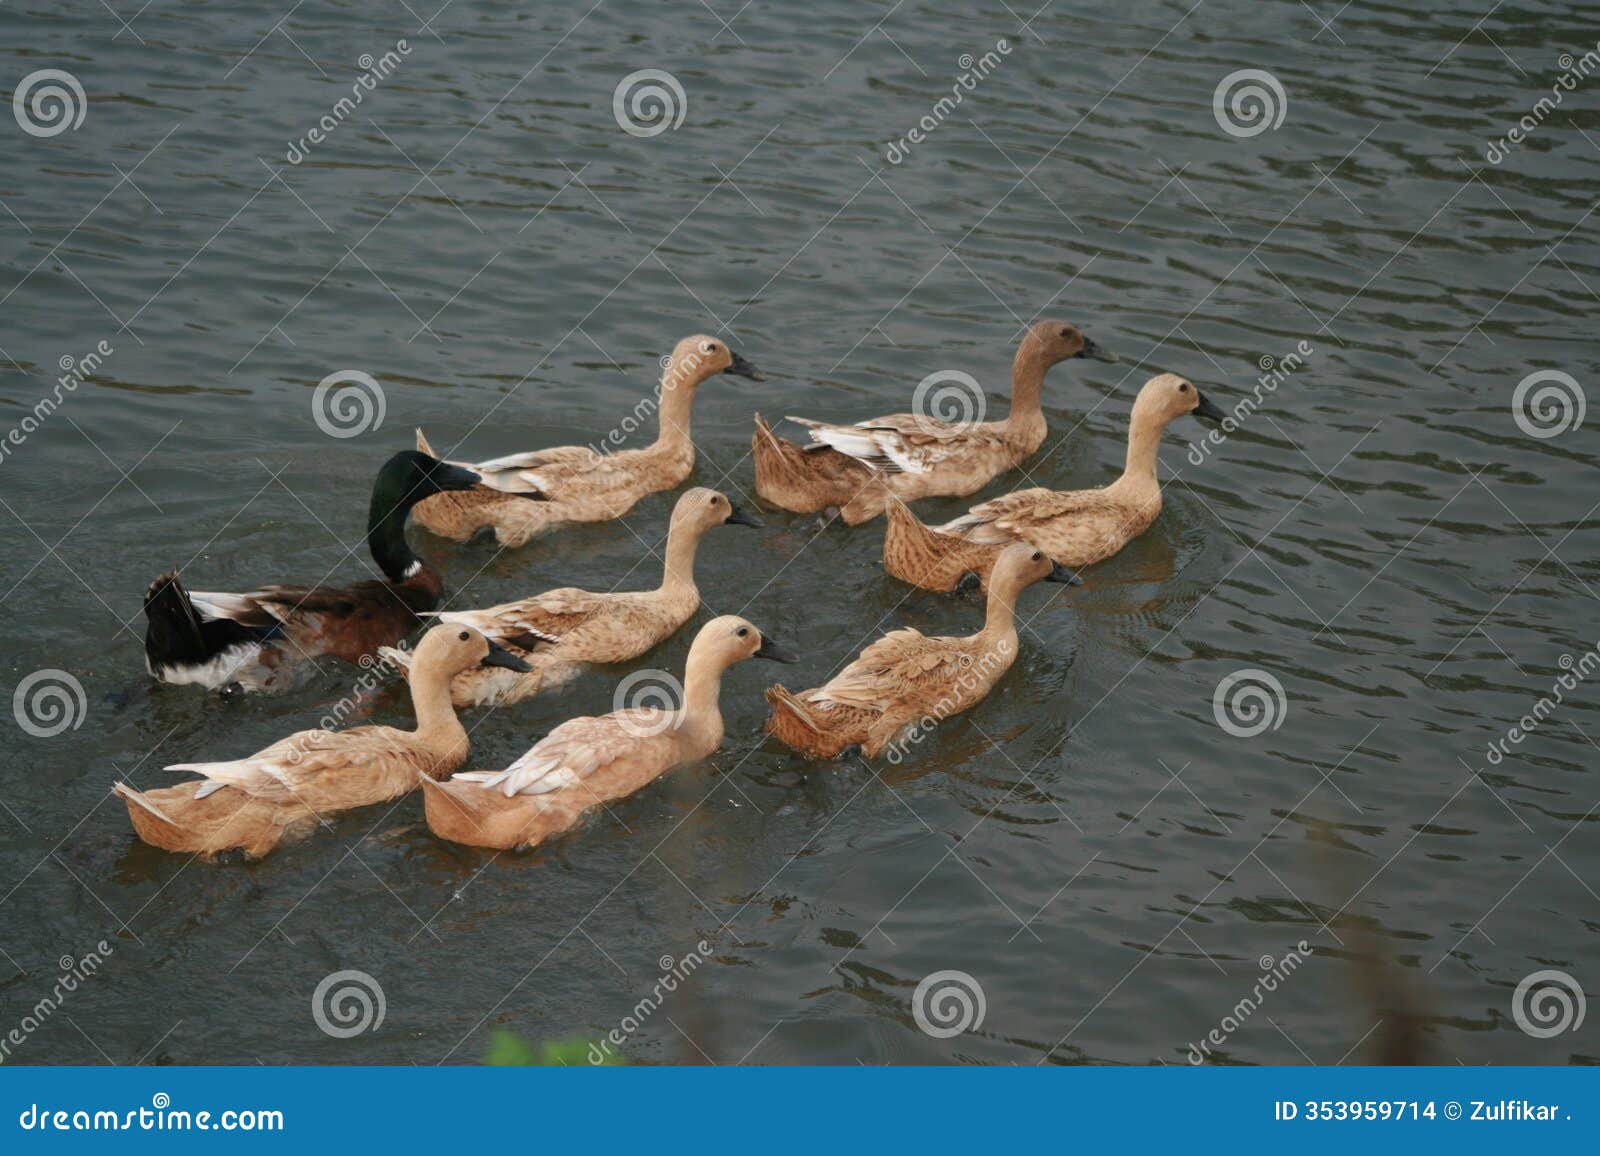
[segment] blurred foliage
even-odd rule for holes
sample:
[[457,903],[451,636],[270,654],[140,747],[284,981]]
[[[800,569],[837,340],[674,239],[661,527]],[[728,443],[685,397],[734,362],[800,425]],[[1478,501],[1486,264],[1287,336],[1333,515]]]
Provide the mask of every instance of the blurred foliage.
[[626,1062],[612,1049],[608,1051],[602,1047],[602,1041],[578,1037],[534,1043],[513,1032],[498,1029],[494,1032],[485,1062],[492,1066],[615,1066]]

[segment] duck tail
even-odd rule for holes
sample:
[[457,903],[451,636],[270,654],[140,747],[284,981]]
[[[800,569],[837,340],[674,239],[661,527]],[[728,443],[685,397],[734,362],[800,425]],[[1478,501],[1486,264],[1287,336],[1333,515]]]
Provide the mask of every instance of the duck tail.
[[409,680],[413,656],[411,652],[392,646],[380,646],[377,650],[377,654],[381,662],[396,668],[403,678]]
[[803,751],[815,749],[822,736],[822,729],[811,714],[805,703],[781,684],[775,684],[765,692],[765,697],[773,712],[766,722],[766,732],[793,748]]
[[754,463],[757,495],[767,502],[798,513],[812,513],[828,504],[814,505],[804,495],[817,484],[818,478],[804,450],[798,445],[776,435],[760,413],[756,413],[754,419],[755,428],[751,444]]
[[437,458],[438,456],[433,449],[427,440],[421,428],[419,426],[415,431],[415,447],[417,451],[428,455]]
[[314,815],[300,807],[287,808],[245,796],[241,804],[239,792],[199,795],[204,780],[141,792],[119,781],[112,791],[125,802],[134,831],[141,841],[164,850],[210,857],[225,850],[240,849],[250,858],[258,858],[276,846],[290,828],[302,831],[314,822]]
[[[230,676],[216,660],[231,648],[257,646],[272,634],[271,630],[242,624],[225,617],[206,617],[198,610],[174,569],[157,577],[147,589],[144,604],[147,627],[145,642],[147,665],[153,675],[164,680],[193,681],[219,685]],[[214,678],[205,671],[215,663]]]
[[944,592],[953,590],[967,571],[981,568],[981,563],[966,556],[974,552],[968,543],[956,536],[936,530],[922,523],[902,500],[885,486],[887,522],[883,551],[885,569],[893,576],[921,588]]

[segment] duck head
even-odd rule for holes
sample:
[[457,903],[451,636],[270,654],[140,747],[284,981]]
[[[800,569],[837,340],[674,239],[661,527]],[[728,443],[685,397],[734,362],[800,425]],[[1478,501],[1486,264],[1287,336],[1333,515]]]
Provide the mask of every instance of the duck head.
[[428,630],[416,647],[413,670],[433,669],[450,676],[478,666],[492,666],[528,673],[532,668],[524,661],[497,644],[472,627],[445,622]]
[[1046,320],[1034,323],[1018,349],[1018,357],[1035,359],[1043,366],[1048,367],[1069,359],[1084,358],[1113,363],[1120,361],[1116,354],[1098,345],[1073,324],[1057,320]]
[[390,497],[393,504],[413,505],[425,498],[445,491],[470,489],[483,480],[476,472],[444,461],[417,450],[406,450],[394,454],[380,470],[374,488],[375,497],[381,492]]
[[1176,374],[1164,373],[1151,378],[1141,389],[1133,407],[1132,420],[1134,424],[1151,423],[1162,427],[1173,419],[1192,413],[1197,417],[1220,422],[1226,418],[1226,412],[1204,396],[1192,382]]
[[793,663],[798,659],[786,649],[765,636],[756,626],[740,616],[726,615],[713,619],[700,629],[691,647],[688,661],[692,666],[702,661],[715,668],[722,669],[749,658],[757,657],[785,663]]
[[1014,542],[1006,547],[996,560],[989,582],[990,590],[1008,591],[1012,596],[1036,582],[1043,581],[1082,586],[1082,580],[1065,567],[1058,565],[1041,550],[1025,542]]
[[670,525],[671,529],[685,528],[699,534],[715,526],[730,524],[761,528],[764,523],[716,490],[698,486],[681,495],[674,507]]
[[683,388],[692,389],[711,377],[721,373],[744,377],[757,381],[764,381],[764,377],[756,367],[730,348],[727,343],[716,337],[700,334],[690,336],[680,340],[663,366],[661,382],[663,390]]

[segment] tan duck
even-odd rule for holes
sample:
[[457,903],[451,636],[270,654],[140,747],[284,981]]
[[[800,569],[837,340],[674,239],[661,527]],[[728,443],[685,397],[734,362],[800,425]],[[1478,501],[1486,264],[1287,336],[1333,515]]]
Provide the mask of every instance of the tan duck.
[[756,656],[785,662],[794,660],[744,618],[722,615],[703,626],[691,646],[686,662],[681,708],[629,707],[604,716],[575,718],[560,725],[505,770],[464,772],[442,781],[423,780],[427,824],[436,835],[460,843],[503,850],[531,846],[574,826],[588,809],[633,793],[676,766],[705,758],[720,746],[724,732],[718,697],[723,673],[734,663]]
[[[456,706],[500,705],[521,701],[568,680],[588,664],[620,663],[644,654],[679,630],[700,607],[700,595],[694,579],[695,554],[702,535],[715,525],[734,524],[759,527],[761,523],[714,489],[696,488],[683,493],[675,505],[668,534],[663,578],[660,586],[652,590],[598,593],[568,587],[482,610],[439,612],[440,620],[474,627],[529,664],[529,673],[478,666],[460,672],[452,681],[452,700]],[[383,653],[404,670],[411,656],[387,648]]]
[[[628,420],[634,421],[658,407],[658,438],[649,447],[612,453],[591,447],[564,446],[497,458],[468,468],[482,477],[484,484],[467,492],[440,494],[421,501],[412,513],[415,522],[443,537],[464,541],[491,526],[500,545],[517,548],[544,531],[564,523],[608,521],[622,516],[647,494],[673,489],[687,479],[694,466],[695,449],[690,437],[690,414],[696,388],[712,376],[724,373],[764,381],[758,370],[717,338],[697,334],[679,342],[664,367],[656,398],[636,405]],[[421,430],[417,430],[417,448],[431,454]],[[540,495],[548,501],[527,502],[528,495]]]
[[[883,511],[888,497],[873,482],[875,472],[886,475],[890,489],[904,501],[933,496],[966,496],[1032,455],[1044,440],[1048,427],[1039,402],[1045,375],[1051,366],[1074,357],[1116,362],[1116,356],[1096,345],[1075,327],[1061,321],[1043,321],[1033,325],[1020,344],[1013,363],[1011,408],[1005,420],[990,422],[946,422],[936,416],[943,408],[938,392],[914,399],[927,413],[897,414],[848,425],[836,425],[792,417],[786,419],[807,427],[813,444],[803,448],[776,435],[758,413],[752,445],[758,496],[797,514],[836,508],[850,526],[875,518]],[[967,395],[957,401],[964,410],[981,404],[981,399]]]
[[984,581],[1004,546],[1019,540],[1035,546],[1074,571],[1114,555],[1149,528],[1162,509],[1161,489],[1156,474],[1158,446],[1166,424],[1185,413],[1221,422],[1227,415],[1187,380],[1171,373],[1152,377],[1139,392],[1131,412],[1125,470],[1115,482],[1101,489],[1058,492],[1043,488],[1021,490],[976,505],[966,514],[938,527],[925,526],[900,502],[890,510],[884,544],[884,562],[888,573],[922,588],[951,591],[970,574]]
[[927,636],[910,627],[892,632],[866,648],[858,658],[822,687],[794,693],[776,684],[765,695],[773,709],[766,731],[800,752],[816,758],[833,758],[855,746],[872,758],[915,728],[925,730],[981,701],[1015,660],[1018,640],[1015,622],[1015,600],[1022,590],[1040,580],[1076,584],[1080,581],[1038,549],[1018,543],[1004,551],[989,590],[984,628],[966,637]]
[[464,762],[469,752],[468,736],[451,707],[449,685],[454,675],[480,663],[525,670],[527,665],[470,628],[452,624],[429,629],[417,647],[410,688],[418,725],[413,732],[385,726],[364,726],[338,732],[316,729],[295,733],[241,760],[170,765],[166,770],[199,772],[203,779],[143,792],[118,781],[112,789],[124,800],[136,832],[143,841],[166,850],[209,856],[236,848],[252,859],[267,854],[285,838],[307,834],[318,822],[344,810],[388,801],[416,788],[422,777],[448,774]]

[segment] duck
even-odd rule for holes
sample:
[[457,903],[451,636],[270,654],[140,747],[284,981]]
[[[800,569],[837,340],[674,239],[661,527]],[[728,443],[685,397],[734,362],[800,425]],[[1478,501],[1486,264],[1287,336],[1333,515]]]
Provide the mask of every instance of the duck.
[[909,745],[944,720],[981,702],[1015,661],[1018,641],[1014,603],[1023,590],[1041,580],[1078,586],[1082,581],[1035,546],[1017,543],[1002,552],[989,587],[984,627],[965,637],[928,636],[913,628],[898,629],[878,639],[825,685],[796,693],[776,684],[765,693],[772,710],[765,731],[805,756],[830,760],[855,749],[872,758],[892,747],[890,759],[899,763]]
[[165,850],[211,857],[236,849],[252,860],[266,855],[287,838],[302,837],[333,814],[394,799],[416,788],[419,778],[448,774],[463,765],[469,753],[469,739],[450,702],[449,682],[457,674],[481,663],[526,671],[526,664],[472,628],[443,623],[426,631],[416,647],[410,685],[417,723],[415,731],[385,726],[362,726],[343,731],[314,729],[297,732],[247,757],[230,761],[181,763],[168,766],[168,771],[197,772],[203,778],[145,792],[118,781],[112,789],[125,803],[136,834],[143,842]]
[[713,618],[700,629],[687,653],[680,707],[674,709],[651,706],[630,707],[602,716],[573,718],[558,726],[504,770],[459,772],[447,779],[423,779],[426,818],[431,832],[459,844],[503,850],[530,848],[574,826],[590,809],[631,794],[676,767],[705,758],[719,748],[725,731],[718,698],[724,673],[731,665],[752,657],[792,663],[795,657],[743,617],[730,615]]
[[915,407],[932,411],[891,415],[844,426],[794,417],[786,419],[807,428],[812,444],[802,447],[777,436],[758,412],[752,442],[757,495],[768,503],[799,514],[835,509],[848,526],[879,517],[889,503],[885,491],[872,482],[879,473],[888,479],[888,489],[905,501],[932,496],[965,496],[976,492],[998,475],[1016,467],[1039,448],[1048,431],[1039,400],[1047,371],[1058,363],[1080,357],[1115,363],[1119,357],[1089,339],[1078,327],[1062,321],[1042,321],[1031,326],[1018,347],[1013,363],[1011,408],[1005,420],[941,421],[937,415],[947,401],[964,413],[976,406],[982,418],[982,395],[924,395],[928,387],[946,379],[976,390],[978,385],[964,375],[931,375],[917,391]]
[[281,690],[292,684],[294,672],[311,659],[325,655],[351,663],[370,662],[380,646],[394,644],[419,624],[418,613],[437,607],[444,589],[440,574],[410,549],[404,532],[409,511],[429,496],[469,490],[481,482],[479,474],[421,452],[403,451],[392,456],[379,471],[371,495],[365,542],[384,578],[339,587],[273,584],[240,594],[188,591],[176,568],[154,579],[144,599],[146,667],[157,682],[196,685],[226,693]]
[[1156,472],[1158,446],[1166,425],[1186,414],[1221,423],[1228,415],[1186,378],[1165,372],[1149,379],[1138,393],[1130,415],[1125,471],[1105,488],[1061,492],[1039,487],[1021,490],[972,506],[966,514],[939,526],[926,526],[902,503],[891,504],[883,547],[884,566],[891,575],[924,589],[947,592],[975,580],[982,585],[1006,545],[1022,540],[1076,570],[1113,556],[1150,527],[1162,509],[1161,489]]
[[[693,575],[698,542],[709,529],[723,524],[761,528],[762,523],[719,491],[697,486],[681,495],[674,507],[667,538],[663,577],[660,586],[646,591],[593,592],[575,588],[556,589],[529,598],[483,609],[433,612],[440,621],[471,626],[530,664],[528,674],[500,668],[473,667],[456,675],[451,684],[453,703],[458,707],[505,705],[522,701],[570,679],[587,664],[621,663],[642,655],[677,632],[699,610],[700,594]],[[411,658],[407,653],[386,648],[381,653],[404,673]]]
[[[694,466],[695,448],[690,437],[690,413],[697,386],[721,373],[764,382],[762,372],[718,338],[696,334],[680,341],[665,362],[656,396],[638,403],[624,423],[633,423],[659,409],[658,439],[643,449],[608,452],[625,438],[619,427],[602,439],[600,447],[561,446],[471,464],[457,463],[481,475],[484,484],[467,492],[435,495],[420,503],[415,514],[417,522],[434,534],[463,542],[490,527],[501,547],[519,548],[544,531],[566,523],[608,521],[622,516],[647,494],[674,489],[688,478]],[[519,499],[530,492],[540,494],[549,500],[532,505]],[[433,452],[420,428],[415,442],[419,451]]]

